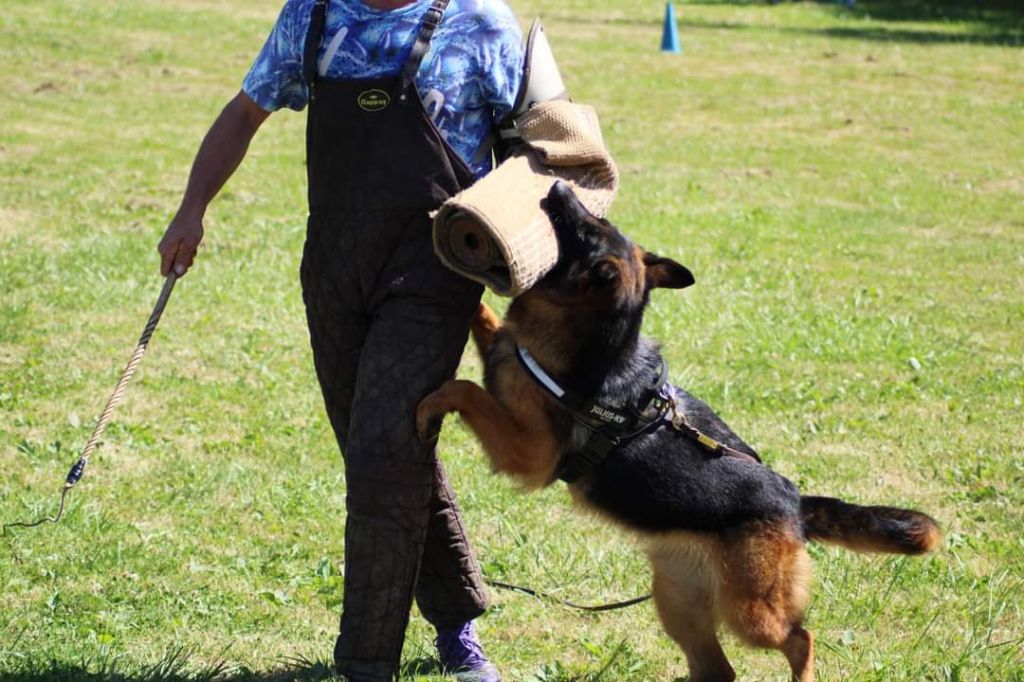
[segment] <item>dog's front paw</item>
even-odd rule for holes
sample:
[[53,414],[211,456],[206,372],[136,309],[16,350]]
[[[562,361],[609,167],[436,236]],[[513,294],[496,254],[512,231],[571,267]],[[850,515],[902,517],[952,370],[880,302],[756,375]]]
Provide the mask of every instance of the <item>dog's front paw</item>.
[[417,408],[416,421],[417,434],[422,443],[430,443],[438,440],[444,417],[448,410],[443,407],[439,392],[435,392],[423,400]]

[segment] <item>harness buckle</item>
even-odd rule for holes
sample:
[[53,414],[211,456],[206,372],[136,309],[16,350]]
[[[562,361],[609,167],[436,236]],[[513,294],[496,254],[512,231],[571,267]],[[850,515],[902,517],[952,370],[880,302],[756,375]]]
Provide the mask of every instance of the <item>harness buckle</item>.
[[685,414],[678,404],[674,400],[670,400],[669,405],[669,420],[673,429],[683,432],[688,432],[693,429],[688,420]]
[[642,418],[649,421],[653,421],[660,418],[667,413],[670,405],[670,400],[664,395],[660,393],[652,399],[640,414]]
[[426,24],[429,24],[432,29],[436,28],[440,23],[444,15],[444,11],[435,5],[432,5],[426,12],[422,21]]
[[605,460],[620,442],[618,438],[610,437],[600,431],[593,431],[585,445],[579,450],[567,453],[560,464],[556,473],[557,477],[567,483],[574,483],[595,467]]

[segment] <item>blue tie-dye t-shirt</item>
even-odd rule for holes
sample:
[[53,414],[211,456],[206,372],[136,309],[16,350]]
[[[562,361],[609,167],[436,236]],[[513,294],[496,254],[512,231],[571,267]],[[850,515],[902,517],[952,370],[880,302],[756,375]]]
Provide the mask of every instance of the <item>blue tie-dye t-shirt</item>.
[[[426,111],[449,143],[480,177],[491,169],[490,155],[477,153],[493,132],[495,122],[509,113],[520,85],[523,55],[520,29],[510,9],[500,0],[451,0],[415,81]],[[424,14],[430,6],[430,0],[419,0],[394,10],[380,10],[369,7],[361,0],[331,0],[318,60],[319,74],[330,79],[376,78],[397,75],[408,56]],[[288,0],[258,57],[244,80],[242,90],[263,109],[270,112],[285,107],[300,111],[307,103],[307,88],[303,75],[303,51],[314,0]]]

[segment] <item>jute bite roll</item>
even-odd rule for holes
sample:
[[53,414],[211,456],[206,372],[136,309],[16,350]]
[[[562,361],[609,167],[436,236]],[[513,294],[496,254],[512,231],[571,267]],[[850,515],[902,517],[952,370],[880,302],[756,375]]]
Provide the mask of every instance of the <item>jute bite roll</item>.
[[460,274],[482,283],[500,295],[515,296],[529,288],[553,267],[558,257],[557,240],[542,203],[553,183],[560,179],[568,182],[591,213],[602,217],[607,214],[618,186],[617,170],[604,145],[596,113],[592,107],[561,100],[539,103],[520,117],[516,123],[523,142],[512,156],[480,181],[443,204],[435,214],[433,228],[434,247],[443,263]]

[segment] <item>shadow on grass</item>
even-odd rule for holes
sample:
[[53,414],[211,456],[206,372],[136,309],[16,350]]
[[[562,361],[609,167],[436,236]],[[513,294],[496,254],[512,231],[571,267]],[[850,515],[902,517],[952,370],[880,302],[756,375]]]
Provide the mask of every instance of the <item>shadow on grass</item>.
[[[1024,17],[1024,4],[1017,0],[853,0],[844,10],[852,14],[887,21],[912,21],[916,22],[939,21],[960,21],[978,23],[996,23]],[[751,6],[786,3],[799,0],[687,0],[686,5],[724,5]],[[845,0],[817,0],[817,4],[846,5]]]
[[951,33],[925,30],[872,28],[841,28],[823,29],[821,33],[838,37],[856,39],[927,43],[960,42],[1018,46],[1024,41],[1024,3],[1019,0],[857,0],[852,7],[837,10],[859,19],[895,23],[903,22],[958,23],[967,25],[967,33]]
[[[269,671],[254,671],[233,667],[222,663],[200,668],[191,664],[192,651],[180,649],[168,653],[165,657],[153,665],[137,665],[122,659],[86,660],[78,664],[53,661],[46,663],[29,663],[19,669],[5,670],[0,666],[0,679],[4,682],[313,682],[343,680],[334,672],[332,664],[299,657],[284,660],[279,666]],[[402,663],[399,680],[411,680],[419,676],[440,675],[442,671],[437,659],[419,658]]]
[[796,33],[865,41],[917,43],[922,44],[978,44],[1000,46],[1018,47],[1024,44],[1024,22],[1015,28],[999,31],[976,31],[964,33],[918,30],[891,29],[883,27],[833,27],[816,29],[777,28],[780,32]]
[[[677,20],[678,28],[685,34],[685,29],[700,29],[772,32],[837,38],[864,41],[930,44],[975,44],[1017,47],[1024,45],[1024,16],[992,24],[975,24],[966,30],[953,30],[947,31],[910,28],[898,28],[865,21],[852,26],[804,27],[773,26],[724,21],[707,21],[681,16]],[[580,25],[631,26],[660,26],[662,20],[655,18],[610,17],[586,15],[552,13],[551,17],[559,21]]]
[[1007,22],[1020,22],[1024,17],[1024,4],[1016,0],[856,0],[855,4],[849,11],[855,15],[866,16],[885,21],[958,21],[979,24],[990,24],[997,28],[1001,27]]

